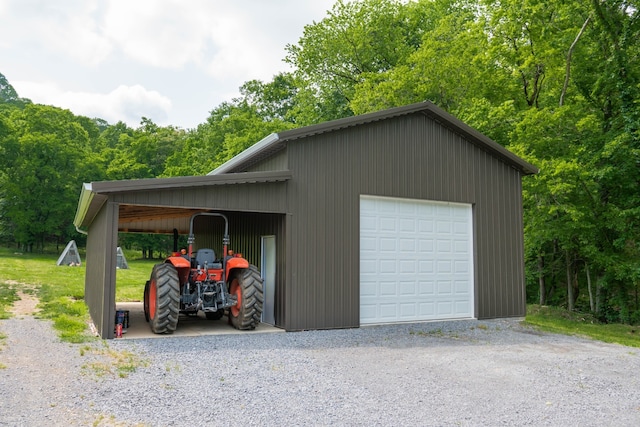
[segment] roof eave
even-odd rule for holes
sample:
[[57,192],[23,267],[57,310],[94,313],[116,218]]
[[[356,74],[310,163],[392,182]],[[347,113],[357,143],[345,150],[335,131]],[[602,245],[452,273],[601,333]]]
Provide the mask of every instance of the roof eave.
[[80,194],[79,201],[75,217],[73,223],[77,230],[80,232],[86,231],[86,227],[92,222],[94,216],[100,209],[107,199],[107,197],[105,196],[98,195],[93,189],[92,183],[84,183]]
[[278,133],[272,133],[237,155],[210,172],[206,175],[220,175],[229,172],[239,165],[275,144],[280,140]]

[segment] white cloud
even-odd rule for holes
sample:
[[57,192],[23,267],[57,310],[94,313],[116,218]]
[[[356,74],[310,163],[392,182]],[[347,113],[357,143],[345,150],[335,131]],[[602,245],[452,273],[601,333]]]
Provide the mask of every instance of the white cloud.
[[[48,50],[50,54],[60,55],[71,58],[81,64],[94,66],[103,61],[112,52],[112,45],[100,32],[98,24],[95,18],[97,11],[97,1],[88,1],[78,0],[61,2],[56,2],[40,0],[24,0],[22,1],[6,1],[0,10],[0,38],[7,40],[20,40],[22,44],[34,50]],[[14,16],[20,16],[19,20],[10,18]]]
[[[285,49],[286,43],[295,43],[302,34],[302,24],[294,16],[299,15],[319,14],[318,10],[325,11],[331,7],[332,0],[318,1],[280,0],[269,2],[249,0],[235,2],[233,8],[225,11],[225,20],[218,25],[211,27],[211,38],[216,46],[216,52],[208,61],[207,70],[214,78],[236,80],[239,85],[248,80],[256,79],[267,81],[276,73],[289,70],[289,66],[282,61],[286,53]],[[252,9],[249,14],[246,9]]]
[[173,0],[161,2],[146,0],[114,0],[109,2],[104,19],[104,32],[129,57],[143,64],[167,68],[180,68],[189,62],[199,62],[203,56],[207,43],[207,29],[211,23],[207,21],[207,14],[202,12],[201,2],[193,2],[186,3]]
[[172,108],[172,101],[156,91],[146,89],[140,85],[127,86],[121,85],[108,93],[71,92],[62,90],[54,84],[48,83],[38,83],[17,81],[12,84],[22,97],[30,98],[35,102],[70,109],[74,114],[86,116],[91,118],[98,117],[112,123],[123,121],[132,127],[137,127],[140,123],[142,117],[150,118],[154,123],[161,125],[168,125],[169,114]]
[[[319,15],[331,7],[333,0],[314,1],[286,0],[276,0],[268,2],[261,0],[238,0],[234,1],[194,0],[187,2],[176,0],[167,0],[160,2],[152,0],[111,0],[106,8],[104,22],[104,34],[131,59],[145,65],[176,69],[180,69],[189,64],[204,67],[213,78],[237,80],[241,83],[254,78],[268,80],[277,72],[288,68],[282,61],[285,54],[284,46],[288,43],[295,43],[302,34],[302,25],[295,15]],[[292,33],[297,35],[291,38]]]

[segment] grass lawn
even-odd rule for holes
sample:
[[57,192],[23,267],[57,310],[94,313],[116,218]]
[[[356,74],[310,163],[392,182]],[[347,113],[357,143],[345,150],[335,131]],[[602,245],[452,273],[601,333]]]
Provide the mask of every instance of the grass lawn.
[[[52,319],[62,339],[72,342],[81,342],[87,340],[87,324],[89,320],[88,310],[84,302],[84,288],[85,272],[84,257],[82,253],[83,264],[79,267],[57,266],[56,262],[59,255],[51,254],[28,254],[5,248],[0,248],[0,319],[8,316],[7,309],[16,298],[18,290],[25,292],[35,292],[40,301],[39,308],[42,310],[38,317]],[[158,260],[142,260],[134,259],[135,254],[124,252],[130,269],[116,271],[116,301],[141,301],[145,283],[149,278],[153,265],[159,262]]]
[[582,336],[601,341],[611,343],[615,343],[635,347],[640,347],[640,326],[636,326],[617,324],[603,324],[598,322],[593,315],[585,313],[571,312],[560,308],[547,306],[533,305],[528,305],[527,310],[526,323],[544,331],[568,335]]

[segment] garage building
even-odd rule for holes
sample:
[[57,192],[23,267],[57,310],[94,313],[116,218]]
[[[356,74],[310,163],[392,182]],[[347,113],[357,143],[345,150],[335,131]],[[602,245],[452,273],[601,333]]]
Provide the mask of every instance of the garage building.
[[[196,212],[221,212],[229,217],[231,246],[260,268],[265,279],[264,321],[289,331],[357,327],[365,324],[470,318],[524,317],[525,299],[521,178],[538,172],[536,168],[431,103],[423,102],[270,135],[205,176],[84,183],[74,224],[87,233],[85,298],[96,327],[103,338],[112,338],[115,309],[116,248],[118,232],[188,233],[189,219]],[[196,247],[222,248],[220,228],[210,217],[200,217],[196,223]]]

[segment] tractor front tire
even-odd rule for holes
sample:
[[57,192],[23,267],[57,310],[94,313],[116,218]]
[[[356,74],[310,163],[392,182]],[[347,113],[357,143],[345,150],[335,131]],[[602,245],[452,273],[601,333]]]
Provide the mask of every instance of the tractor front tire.
[[154,266],[149,283],[148,302],[149,321],[152,332],[159,334],[170,334],[174,332],[177,326],[180,306],[180,292],[179,281],[177,271],[173,265],[166,263],[162,263]]
[[229,318],[230,322],[236,329],[243,330],[252,330],[260,323],[262,314],[263,300],[263,282],[259,272],[255,266],[251,265],[249,268],[235,271],[231,278],[229,288],[229,292],[237,298],[237,304],[229,308]]

